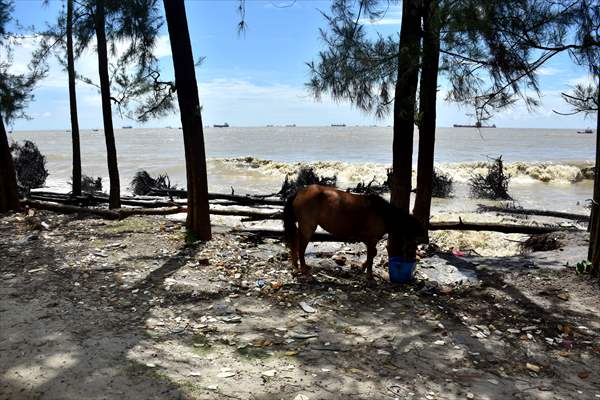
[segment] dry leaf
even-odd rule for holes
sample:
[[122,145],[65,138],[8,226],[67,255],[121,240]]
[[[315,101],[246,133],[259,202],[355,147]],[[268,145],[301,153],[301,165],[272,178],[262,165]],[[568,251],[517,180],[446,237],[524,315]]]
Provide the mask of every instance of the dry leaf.
[[570,296],[569,295],[568,293],[561,293],[557,295],[558,298],[565,301],[568,301]]
[[588,371],[582,371],[578,373],[578,377],[583,380],[588,378],[590,374]]

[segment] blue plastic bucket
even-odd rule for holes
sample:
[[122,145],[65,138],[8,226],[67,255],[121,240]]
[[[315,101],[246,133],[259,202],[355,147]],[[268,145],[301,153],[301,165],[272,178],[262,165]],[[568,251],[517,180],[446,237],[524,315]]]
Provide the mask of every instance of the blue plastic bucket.
[[416,265],[416,260],[407,261],[402,257],[390,257],[388,264],[390,281],[396,283],[406,283],[410,282],[413,278]]

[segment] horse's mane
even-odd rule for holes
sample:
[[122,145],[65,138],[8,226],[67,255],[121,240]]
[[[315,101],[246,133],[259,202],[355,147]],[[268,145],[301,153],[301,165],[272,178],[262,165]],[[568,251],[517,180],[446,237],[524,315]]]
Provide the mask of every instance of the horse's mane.
[[387,215],[393,212],[398,209],[386,200],[378,195],[374,194],[368,194],[366,196],[371,204],[373,205],[375,209],[384,213]]

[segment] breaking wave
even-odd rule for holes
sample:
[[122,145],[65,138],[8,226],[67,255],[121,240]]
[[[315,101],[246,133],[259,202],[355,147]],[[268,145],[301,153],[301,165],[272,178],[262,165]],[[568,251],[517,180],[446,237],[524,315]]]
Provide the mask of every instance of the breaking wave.
[[[215,172],[224,169],[236,170],[241,174],[248,173],[283,179],[286,175],[291,175],[295,173],[302,167],[312,167],[319,175],[328,176],[337,175],[340,186],[347,185],[355,185],[360,182],[368,182],[374,179],[379,182],[385,181],[387,174],[387,169],[391,167],[387,164],[371,163],[352,163],[337,161],[297,162],[292,163],[247,157],[238,158],[216,159],[209,160],[209,164]],[[504,163],[506,173],[510,175],[513,183],[522,184],[541,182],[559,184],[575,183],[587,179],[593,179],[593,163],[588,161],[558,163],[546,162],[524,162]],[[436,164],[437,168],[458,182],[466,183],[473,174],[486,173],[488,162],[465,162],[463,163],[450,163]],[[417,172],[413,169],[413,180]]]

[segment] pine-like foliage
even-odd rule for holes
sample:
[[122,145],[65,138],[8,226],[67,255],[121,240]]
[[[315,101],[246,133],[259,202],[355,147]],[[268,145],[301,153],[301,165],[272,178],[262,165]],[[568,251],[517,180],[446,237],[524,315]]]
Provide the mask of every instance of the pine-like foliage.
[[[111,99],[120,115],[145,122],[150,118],[163,116],[174,111],[175,86],[173,82],[161,79],[158,61],[155,52],[163,21],[157,0],[104,0],[106,36],[110,59]],[[73,33],[75,40],[74,57],[78,57],[95,46],[95,13],[98,0],[75,1]],[[66,44],[66,16],[63,11],[58,17],[57,24],[43,33],[45,39],[40,46],[44,54],[56,54],[59,61],[66,68],[65,48]],[[92,77],[77,75],[80,81],[99,88],[99,84]]]
[[170,179],[167,174],[159,174],[155,179],[145,170],[140,171],[136,172],[130,184],[130,187],[133,193],[137,195],[145,195],[150,194],[153,190],[157,189],[164,190],[173,190],[178,189],[176,185],[171,185]]
[[32,189],[43,187],[45,183],[48,173],[46,166],[46,158],[41,153],[37,147],[33,142],[26,140],[21,144],[17,142],[13,143],[10,148],[16,172],[19,188],[22,192],[27,193]]
[[[555,51],[537,51],[528,46],[526,38],[534,38],[536,42],[548,44],[560,42],[568,33],[560,7],[554,2],[542,0],[510,0],[482,2],[478,0],[450,1],[440,0],[438,6],[441,25],[440,36],[442,57],[439,70],[451,84],[445,100],[471,106],[478,122],[490,118],[495,110],[512,105],[520,98],[530,107],[537,107],[539,90],[536,70],[558,53]],[[399,53],[398,35],[383,36],[372,32],[367,20],[375,22],[385,16],[390,4],[399,3],[380,0],[333,0],[330,13],[324,15],[328,27],[320,31],[325,47],[314,61],[309,62],[310,79],[307,85],[317,99],[328,93],[335,101],[348,101],[363,111],[372,112],[381,117],[387,114],[393,101]]]
[[337,183],[337,176],[327,177],[316,174],[313,168],[307,167],[302,167],[298,172],[296,177],[293,181],[286,176],[279,193],[280,198],[285,199],[294,194],[298,190],[312,184],[316,184],[335,187]]
[[454,189],[454,183],[453,179],[449,176],[437,170],[434,170],[432,181],[432,197],[441,198],[447,198],[452,196]]
[[495,200],[511,200],[512,198],[508,192],[508,188],[510,179],[510,175],[505,174],[504,171],[502,157],[500,156],[491,163],[488,167],[488,172],[484,174],[474,174],[469,181],[471,195],[476,198]]

